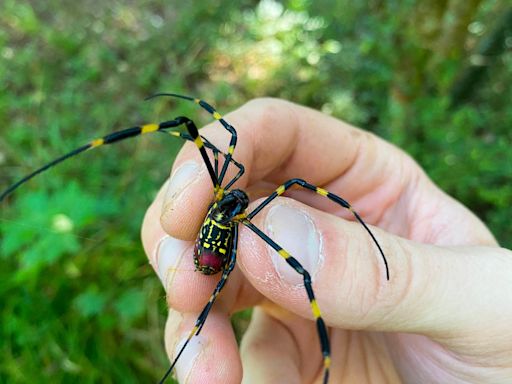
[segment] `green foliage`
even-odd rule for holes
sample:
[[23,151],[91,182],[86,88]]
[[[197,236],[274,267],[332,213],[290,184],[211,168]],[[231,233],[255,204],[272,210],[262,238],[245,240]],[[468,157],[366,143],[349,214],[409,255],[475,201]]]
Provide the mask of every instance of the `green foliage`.
[[[86,231],[87,226],[102,218],[114,215],[120,209],[115,202],[106,202],[82,191],[76,181],[72,181],[66,184],[66,189],[58,190],[49,194],[43,190],[21,195],[14,205],[13,210],[19,212],[26,212],[30,214],[30,224],[25,225],[17,221],[5,221],[0,229],[2,236],[0,247],[2,258],[14,258],[20,263],[14,276],[17,280],[32,279],[37,278],[39,273],[46,267],[57,262],[62,257],[68,254],[77,254],[80,250],[80,240],[74,230],[76,228]],[[69,212],[69,217],[65,212]]]
[[[256,96],[277,96],[317,108],[377,133],[410,152],[442,188],[459,199],[486,221],[502,244],[511,248],[512,158],[510,151],[512,116],[512,59],[510,30],[499,29],[500,20],[512,11],[500,0],[435,2],[406,1],[364,2],[322,0],[177,2],[171,5],[155,0],[140,2],[76,2],[4,0],[0,6],[0,187],[7,185],[42,164],[101,134],[143,122],[158,121],[184,114],[205,122],[209,117],[188,103],[154,101],[145,103],[140,100],[157,91],[174,91],[204,97],[225,112]],[[0,223],[0,316],[0,382],[156,382],[168,365],[162,343],[165,318],[165,296],[139,245],[139,230],[144,211],[166,177],[181,142],[151,136],[85,153],[29,182],[1,206]],[[239,337],[247,323],[251,312],[236,314],[234,324]],[[464,90],[463,98],[456,96],[459,89]],[[492,56],[485,54],[493,46]]]
[[81,294],[76,297],[73,303],[78,312],[85,318],[92,317],[96,315],[101,314],[105,306],[107,299],[104,294],[95,291],[91,289]]

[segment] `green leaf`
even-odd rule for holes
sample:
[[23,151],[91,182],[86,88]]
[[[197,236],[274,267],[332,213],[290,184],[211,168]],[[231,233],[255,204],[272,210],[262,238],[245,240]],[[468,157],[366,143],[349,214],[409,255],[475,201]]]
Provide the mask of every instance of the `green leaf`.
[[142,292],[135,289],[130,289],[121,295],[115,302],[114,306],[121,319],[127,322],[131,322],[143,314],[145,310],[146,301],[146,297]]
[[100,314],[103,310],[108,299],[102,294],[91,289],[76,297],[73,303],[74,306],[83,317],[91,317]]

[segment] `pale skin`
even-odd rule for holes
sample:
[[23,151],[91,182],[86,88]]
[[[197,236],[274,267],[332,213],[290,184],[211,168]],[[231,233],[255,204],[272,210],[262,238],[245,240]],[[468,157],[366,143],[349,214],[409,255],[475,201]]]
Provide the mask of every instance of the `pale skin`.
[[[382,260],[364,229],[352,221],[350,213],[313,192],[293,190],[254,217],[252,222],[268,234],[268,216],[273,207],[281,205],[307,218],[320,240],[320,261],[312,272],[314,289],[324,319],[329,328],[332,352],[331,383],[512,383],[512,252],[499,246],[485,225],[470,211],[438,188],[408,155],[378,137],[308,108],[277,99],[257,99],[224,116],[238,131],[238,143],[234,156],[247,170],[235,186],[248,192],[252,202],[248,211],[285,180],[300,177],[348,200],[370,226],[386,254],[390,269],[390,280],[386,281]],[[198,346],[178,362],[178,379],[187,383],[320,383],[322,376],[322,361],[316,329],[304,289],[299,280],[276,272],[271,248],[241,224],[236,267],[201,332]],[[195,272],[192,259],[193,243],[212,197],[213,188],[199,153],[193,144],[187,142],[174,163],[174,171],[184,165],[197,164],[197,172],[166,194],[164,187],[147,212],[142,230],[144,248],[164,283],[170,308],[165,337],[167,351],[171,359],[179,342],[187,335],[218,281],[219,275],[205,276]],[[256,305],[251,323],[239,350],[229,321],[230,313]],[[229,135],[215,123],[200,131],[222,150],[227,150]],[[177,240],[168,242],[177,246],[161,247],[162,239],[169,235]],[[233,176],[237,170],[231,166],[228,176]],[[301,255],[291,252],[300,262]]]

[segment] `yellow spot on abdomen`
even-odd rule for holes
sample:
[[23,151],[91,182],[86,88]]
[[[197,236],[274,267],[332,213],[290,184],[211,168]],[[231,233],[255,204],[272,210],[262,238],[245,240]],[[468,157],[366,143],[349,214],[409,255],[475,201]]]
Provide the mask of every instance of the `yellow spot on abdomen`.
[[330,356],[325,356],[324,359],[324,367],[326,368],[330,368],[331,363],[331,359]]
[[221,229],[229,229],[230,227],[223,225],[217,222],[218,221],[211,220],[212,227],[213,226],[214,226]]
[[221,114],[216,111],[214,112],[213,112],[212,116],[213,114],[213,116],[216,120],[220,120],[222,118]]
[[317,187],[316,190],[317,193],[323,196],[327,196],[329,192],[327,190]]

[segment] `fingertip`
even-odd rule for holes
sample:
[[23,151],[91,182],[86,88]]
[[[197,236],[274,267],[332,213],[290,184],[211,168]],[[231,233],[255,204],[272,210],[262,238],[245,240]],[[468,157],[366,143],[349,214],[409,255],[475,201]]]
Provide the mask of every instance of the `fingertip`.
[[213,193],[212,183],[205,167],[194,160],[187,160],[179,165],[173,172],[167,187],[162,195],[162,208],[160,216],[160,222],[163,229],[169,234],[174,237],[185,240],[194,240],[198,232],[205,215]]
[[[323,214],[315,209],[289,198],[279,197],[252,218],[251,222],[281,247],[300,262],[303,267],[313,276],[323,263],[323,255],[321,255],[322,241],[321,234],[316,226],[316,221],[319,220],[318,214]],[[286,262],[285,258],[281,256],[261,238],[248,228],[244,227],[241,232],[240,237],[241,250],[240,255],[240,261],[245,271],[252,271],[258,274],[265,274],[273,275],[291,285],[302,284],[302,277]],[[252,203],[247,212],[249,212],[262,203],[265,199],[258,199]],[[269,273],[269,269],[273,269],[273,273]]]

